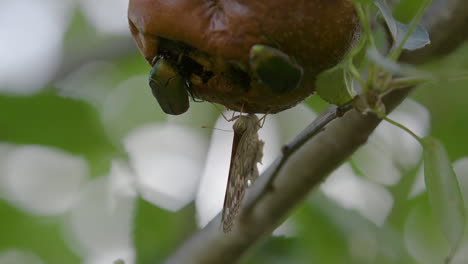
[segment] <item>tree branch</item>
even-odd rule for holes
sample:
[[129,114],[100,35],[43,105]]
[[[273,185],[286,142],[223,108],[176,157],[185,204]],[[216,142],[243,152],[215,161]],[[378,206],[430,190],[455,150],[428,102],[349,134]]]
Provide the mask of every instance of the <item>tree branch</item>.
[[[353,152],[363,145],[380,122],[378,118],[373,115],[364,115],[352,110],[339,119],[332,122],[320,133],[307,142],[289,157],[276,176],[273,183],[274,189],[265,192],[270,179],[275,173],[275,169],[281,161],[281,157],[276,160],[248,191],[244,206],[252,206],[247,213],[241,212],[241,218],[230,234],[226,235],[220,230],[220,215],[214,219],[203,229],[197,232],[190,238],[167,259],[165,263],[173,264],[186,263],[201,263],[205,264],[216,263],[234,263],[250,248],[262,238],[270,234],[305,197],[314,188],[318,185],[336,168],[348,159]],[[453,50],[468,37],[462,26],[447,30],[448,26],[465,21],[468,16],[468,8],[464,7],[464,0],[436,0],[426,16],[426,25],[433,37],[432,42],[435,47],[441,47],[446,43],[451,43],[450,47],[442,48],[427,48],[415,55],[408,53],[403,54],[402,60],[409,62],[422,62]],[[405,99],[412,89],[411,88],[397,90],[384,97],[385,108],[390,111]],[[461,40],[460,34],[465,35]]]
[[[239,259],[243,253],[257,241],[274,230],[295,206],[299,204],[311,190],[321,182],[336,168],[340,165],[359,147],[365,143],[368,137],[379,123],[381,121],[373,115],[363,115],[353,110],[331,123],[324,132],[320,133],[302,146],[299,150],[292,154],[284,166],[279,172],[274,183],[274,190],[268,192],[260,199],[256,197],[265,193],[268,182],[280,160],[279,158],[269,167],[249,190],[245,204],[249,204],[254,200],[258,200],[247,215],[243,215],[240,223],[235,225],[231,233],[225,236],[220,230],[220,219],[219,215],[202,230],[198,232],[192,237],[169,258],[166,263],[201,263],[205,264],[216,263],[233,263]],[[387,105],[390,109],[400,103],[408,95],[409,89],[403,89],[389,95],[386,99]]]

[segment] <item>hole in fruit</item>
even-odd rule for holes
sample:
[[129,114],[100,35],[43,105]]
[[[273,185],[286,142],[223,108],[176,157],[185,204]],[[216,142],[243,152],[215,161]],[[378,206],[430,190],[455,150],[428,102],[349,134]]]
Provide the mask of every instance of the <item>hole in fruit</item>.
[[190,57],[190,54],[195,54],[196,52],[194,48],[184,43],[163,38],[160,38],[160,45],[158,54],[164,56],[176,67],[179,72],[186,80],[190,80],[192,75],[196,75],[203,83],[207,83],[215,74],[211,71],[206,70],[206,66],[199,63]]
[[251,79],[248,73],[247,73],[235,64],[231,64],[233,65],[230,65],[230,69],[228,73],[230,76],[231,74],[230,79],[237,85],[238,85],[243,88],[247,91],[250,87],[250,83]]

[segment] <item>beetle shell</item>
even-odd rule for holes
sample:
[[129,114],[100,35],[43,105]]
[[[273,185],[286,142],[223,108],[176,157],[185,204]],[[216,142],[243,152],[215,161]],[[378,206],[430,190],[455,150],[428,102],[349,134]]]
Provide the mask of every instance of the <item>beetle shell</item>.
[[173,115],[179,115],[185,113],[189,107],[189,99],[186,87],[186,80],[177,72],[176,68],[172,67],[168,61],[163,57],[159,57],[153,67],[150,73],[149,84],[153,94],[157,100],[161,108],[165,113]]
[[250,61],[249,61],[251,69],[258,82],[270,88],[274,93],[281,94],[291,91],[297,88],[302,80],[303,72],[302,67],[286,54],[279,50],[265,45],[254,45],[250,51]]

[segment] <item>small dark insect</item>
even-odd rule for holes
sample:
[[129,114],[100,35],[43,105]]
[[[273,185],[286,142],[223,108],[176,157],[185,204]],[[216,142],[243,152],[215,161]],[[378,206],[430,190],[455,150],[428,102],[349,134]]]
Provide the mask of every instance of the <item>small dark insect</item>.
[[153,67],[150,73],[149,84],[153,94],[157,100],[161,108],[165,113],[173,115],[179,115],[185,113],[189,107],[189,99],[186,85],[186,81],[163,55],[156,58],[156,62]]
[[303,73],[303,68],[295,62],[295,60],[280,50],[264,45],[257,44],[253,46],[250,51],[250,67],[254,74],[258,82],[270,88],[275,93],[282,94],[295,89],[298,87],[302,79]]
[[257,131],[261,128],[260,121],[255,114],[250,114],[245,116],[237,116],[232,119],[237,119],[233,126],[234,134],[228,179],[222,214],[222,228],[224,233],[230,232],[244,196],[246,188],[255,181],[259,174],[258,172],[257,163],[261,163],[264,142],[259,139]]

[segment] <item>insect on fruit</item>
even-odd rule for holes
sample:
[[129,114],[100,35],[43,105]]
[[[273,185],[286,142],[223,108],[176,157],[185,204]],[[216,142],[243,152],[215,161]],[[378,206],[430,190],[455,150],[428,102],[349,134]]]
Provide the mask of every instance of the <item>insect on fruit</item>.
[[303,73],[302,67],[293,60],[290,56],[279,50],[265,45],[254,45],[250,50],[250,57],[249,64],[258,82],[270,88],[275,94],[281,94],[296,89],[299,85],[302,79]]
[[169,62],[163,55],[156,58],[156,62],[153,67],[150,73],[149,84],[153,94],[157,100],[161,108],[165,113],[173,115],[179,115],[185,113],[189,107],[189,99],[186,87],[186,81]]
[[222,214],[222,228],[224,233],[230,232],[244,196],[247,187],[255,181],[259,174],[258,172],[257,163],[260,163],[263,155],[263,148],[264,142],[259,139],[257,131],[261,128],[260,121],[255,114],[250,114],[244,116],[240,115],[233,118],[231,120],[237,119],[233,126],[234,134],[228,179],[225,196]]
[[[316,80],[319,73],[338,64],[355,45],[362,31],[354,2],[350,0],[300,0],[296,1],[276,0],[219,0],[215,1],[187,0],[174,1],[164,0],[129,0],[128,19],[131,33],[142,54],[151,65],[154,57],[163,54],[171,54],[170,60],[182,54],[191,60],[189,70],[181,75],[192,81],[191,90],[197,99],[220,104],[231,110],[249,113],[277,113],[296,105],[316,92]],[[271,68],[262,66],[264,60],[278,62],[277,66]],[[279,71],[277,67],[286,69],[287,74],[274,74]],[[191,73],[202,77],[200,81],[193,81]],[[209,78],[203,78],[199,72],[210,72]],[[172,64],[175,68],[180,65]]]

